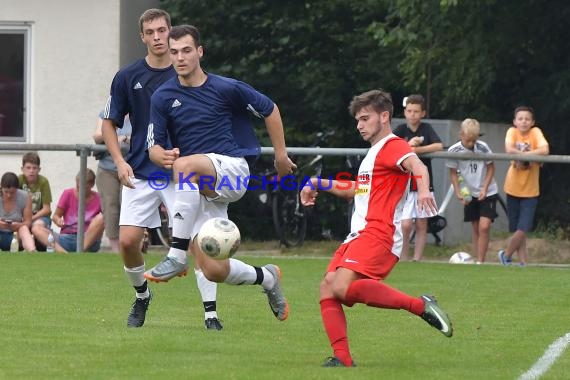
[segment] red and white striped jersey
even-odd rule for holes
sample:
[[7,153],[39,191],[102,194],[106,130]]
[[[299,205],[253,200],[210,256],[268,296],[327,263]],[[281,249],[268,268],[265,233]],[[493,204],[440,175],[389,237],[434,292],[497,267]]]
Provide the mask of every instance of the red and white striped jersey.
[[369,234],[379,240],[377,242],[400,258],[402,246],[401,216],[403,207],[409,187],[410,173],[405,171],[401,164],[407,157],[414,155],[406,141],[391,133],[371,147],[359,168],[354,200],[355,209],[351,221],[351,232],[346,239],[345,243],[355,238],[361,234]]

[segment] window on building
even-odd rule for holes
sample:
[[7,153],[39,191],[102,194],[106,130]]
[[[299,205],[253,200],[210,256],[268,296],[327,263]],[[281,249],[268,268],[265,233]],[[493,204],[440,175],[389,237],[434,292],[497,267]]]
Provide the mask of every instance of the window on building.
[[6,24],[0,21],[0,45],[2,49],[0,56],[0,141],[12,141],[19,142],[27,140],[28,128],[29,78],[29,47],[30,29],[29,25],[13,23]]

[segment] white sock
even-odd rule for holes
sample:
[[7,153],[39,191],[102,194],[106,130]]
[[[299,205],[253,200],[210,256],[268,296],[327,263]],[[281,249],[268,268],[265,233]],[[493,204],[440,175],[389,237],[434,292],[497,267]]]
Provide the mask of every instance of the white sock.
[[236,259],[230,257],[229,262],[229,273],[224,282],[225,283],[234,285],[247,284],[249,285],[254,284],[257,278],[257,274],[254,267]]
[[[200,208],[200,194],[197,188],[195,189],[191,189],[187,187],[179,190],[178,187],[175,192],[175,201],[173,207],[173,224],[172,233],[173,237],[184,239],[191,239],[192,230],[198,213]],[[178,248],[170,247],[169,251],[167,256],[182,264],[186,264],[188,260],[187,255],[187,251]]]
[[217,283],[211,281],[206,278],[201,269],[195,269],[194,270],[197,282],[198,287],[200,291],[201,297],[203,302],[216,301],[217,289]]
[[212,318],[218,318],[217,312],[215,311],[207,311],[209,312],[205,312],[204,316],[204,320],[206,320]]
[[180,249],[170,247],[167,256],[178,262],[182,264],[186,264],[188,260],[187,256],[187,252],[184,251]]
[[264,289],[268,290],[274,287],[275,283],[275,279],[272,273],[268,271],[265,267],[261,267],[262,270],[264,275],[264,278],[261,284]]
[[[250,285],[255,284],[257,277],[257,270],[252,266],[234,258],[229,259],[230,268],[228,276],[224,281],[224,283],[235,285],[240,285],[245,284]],[[274,279],[271,273],[261,266],[261,270],[263,274],[263,280],[261,284],[265,290],[274,287]]]
[[[133,287],[139,287],[144,284],[146,280],[144,277],[145,266],[144,264],[138,267],[128,268],[124,266],[124,270],[126,275],[130,282]],[[147,287],[146,292],[138,293],[137,291],[136,296],[138,298],[147,298],[151,295]]]

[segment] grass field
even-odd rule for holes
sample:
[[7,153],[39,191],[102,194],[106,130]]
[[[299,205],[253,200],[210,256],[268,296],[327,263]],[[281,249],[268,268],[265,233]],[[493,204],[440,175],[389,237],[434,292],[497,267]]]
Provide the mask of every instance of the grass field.
[[[224,325],[223,332],[204,331],[203,312],[193,275],[151,287],[155,295],[143,329],[126,329],[125,324],[133,293],[123,273],[120,257],[108,254],[78,254],[62,255],[1,253],[0,372],[0,379],[130,379],[153,378],[230,379],[480,379],[516,379],[534,364],[553,341],[569,332],[570,289],[568,269],[530,267],[526,268],[403,262],[395,268],[387,283],[411,294],[434,293],[453,320],[456,335],[449,340],[417,317],[402,311],[374,309],[358,305],[347,311],[352,352],[359,368],[319,368],[330,349],[321,324],[318,303],[318,285],[327,261],[322,258],[283,257],[241,257],[254,264],[273,262],[280,266],[284,275],[283,286],[290,303],[290,318],[280,323],[273,316],[259,287],[219,285],[218,311]],[[568,379],[570,371],[570,352],[565,351],[542,379]],[[147,265],[155,265],[160,255],[147,255]]]

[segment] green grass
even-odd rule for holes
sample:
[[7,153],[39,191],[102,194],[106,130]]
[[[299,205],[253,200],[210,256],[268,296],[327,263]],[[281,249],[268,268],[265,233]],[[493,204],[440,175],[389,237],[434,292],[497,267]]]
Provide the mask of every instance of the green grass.
[[[290,303],[290,318],[280,323],[273,316],[259,287],[219,285],[218,312],[224,323],[223,332],[204,331],[203,312],[193,275],[151,287],[155,295],[144,328],[127,330],[124,323],[134,294],[123,273],[120,257],[107,254],[58,255],[1,253],[0,360],[0,379],[131,379],[154,378],[239,379],[421,379],[515,379],[531,367],[554,340],[570,331],[568,315],[570,304],[569,269],[529,267],[525,268],[404,262],[398,265],[387,282],[403,291],[416,295],[427,293],[436,295],[453,320],[456,335],[449,340],[420,319],[404,311],[382,310],[359,305],[347,310],[352,353],[359,367],[351,369],[319,367],[331,350],[321,324],[318,302],[318,286],[327,262],[324,258],[272,257],[241,257],[254,265],[271,261],[281,266],[284,275],[283,286]],[[570,354],[567,350],[542,379],[566,379],[570,370]],[[147,255],[147,265],[155,265],[160,255]]]

